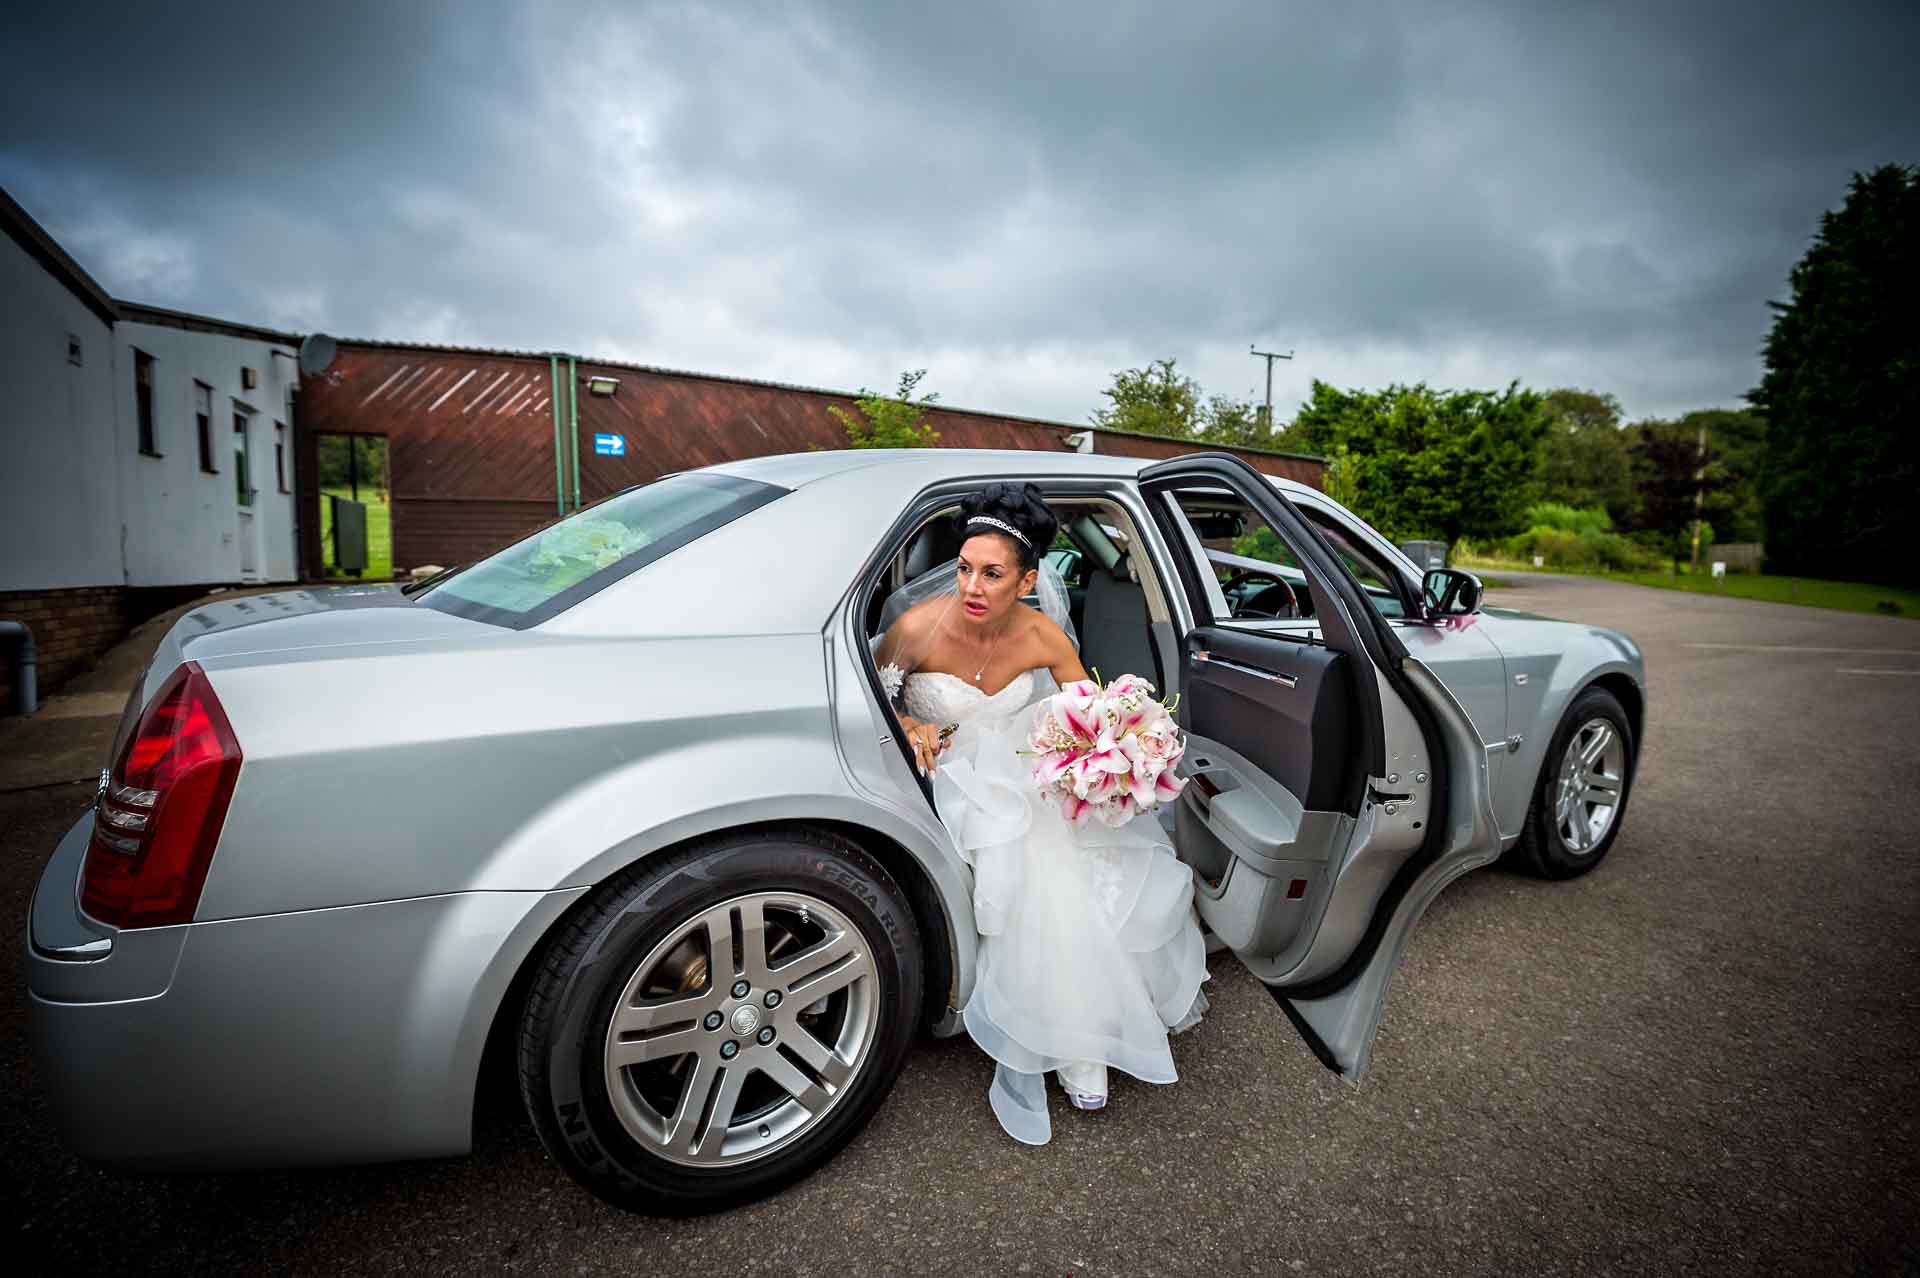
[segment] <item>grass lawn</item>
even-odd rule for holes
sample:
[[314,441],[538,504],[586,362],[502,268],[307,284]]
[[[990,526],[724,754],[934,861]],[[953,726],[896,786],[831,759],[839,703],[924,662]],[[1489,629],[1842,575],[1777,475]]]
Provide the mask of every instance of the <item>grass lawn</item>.
[[1871,584],[1758,574],[1729,574],[1717,580],[1706,574],[1652,572],[1632,574],[1602,574],[1610,578],[1654,587],[1858,612],[1920,617],[1920,592]]
[[1920,618],[1920,591],[1861,583],[1759,574],[1730,573],[1718,580],[1707,574],[1659,572],[1622,573],[1561,568],[1536,569],[1508,561],[1476,557],[1462,560],[1460,565],[1478,573],[1482,568],[1556,572],[1597,577],[1665,589],[1876,614]]
[[[376,581],[391,579],[393,570],[392,557],[391,508],[378,491],[361,488],[360,499],[367,507],[368,566],[359,580]],[[320,506],[322,552],[328,577],[337,575],[332,567],[331,518],[331,503],[322,499]],[[351,489],[344,487],[322,489],[323,497],[328,494],[351,499]]]

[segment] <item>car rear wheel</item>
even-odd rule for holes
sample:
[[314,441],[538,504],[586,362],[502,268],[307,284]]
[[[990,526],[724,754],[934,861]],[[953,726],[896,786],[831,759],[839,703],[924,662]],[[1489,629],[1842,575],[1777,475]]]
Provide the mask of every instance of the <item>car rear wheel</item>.
[[1561,720],[1548,749],[1512,861],[1522,869],[1548,879],[1568,879],[1590,872],[1606,856],[1619,832],[1636,762],[1635,745],[1629,721],[1617,698],[1602,688],[1590,688],[1577,697]]
[[819,1167],[863,1127],[890,1089],[919,1020],[922,988],[919,940],[911,908],[885,869],[855,847],[813,833],[784,831],[725,836],[634,867],[603,886],[552,942],[530,987],[518,1044],[522,1095],[545,1147],[575,1179],[616,1207],[665,1215],[717,1210],[771,1192]]

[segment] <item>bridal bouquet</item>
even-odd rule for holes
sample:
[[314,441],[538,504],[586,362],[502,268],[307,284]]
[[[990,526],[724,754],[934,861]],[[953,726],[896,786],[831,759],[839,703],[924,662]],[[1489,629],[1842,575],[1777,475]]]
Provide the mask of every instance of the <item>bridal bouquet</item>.
[[551,583],[572,584],[607,566],[618,562],[651,542],[653,538],[642,529],[633,528],[615,519],[576,516],[541,533],[534,553],[528,561],[528,566]]
[[1137,676],[1125,674],[1104,685],[1094,680],[1074,681],[1040,704],[1035,711],[1029,743],[1037,760],[1031,775],[1045,797],[1060,803],[1065,817],[1077,827],[1094,818],[1113,828],[1176,797],[1187,783],[1172,770],[1186,748],[1168,707],[1153,698],[1154,686]]

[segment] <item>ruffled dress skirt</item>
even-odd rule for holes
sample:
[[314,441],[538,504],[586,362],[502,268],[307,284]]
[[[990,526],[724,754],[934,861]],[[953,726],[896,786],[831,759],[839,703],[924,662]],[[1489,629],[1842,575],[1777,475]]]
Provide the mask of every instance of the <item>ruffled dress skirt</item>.
[[1029,715],[1023,712],[1002,720],[962,722],[932,779],[937,809],[974,873],[974,909],[981,940],[975,986],[964,1012],[964,1026],[977,1044],[998,1062],[989,1098],[1000,1123],[1017,1141],[1043,1145],[1051,1136],[1044,1076],[1060,1072],[1065,1086],[1104,1093],[1104,1066],[1153,1084],[1177,1081],[1168,1035],[1195,1023],[1204,1011],[1205,945],[1193,913],[1191,871],[1178,860],[1155,818],[1144,815],[1117,829],[1092,822],[1076,829],[1036,789],[1023,751]]

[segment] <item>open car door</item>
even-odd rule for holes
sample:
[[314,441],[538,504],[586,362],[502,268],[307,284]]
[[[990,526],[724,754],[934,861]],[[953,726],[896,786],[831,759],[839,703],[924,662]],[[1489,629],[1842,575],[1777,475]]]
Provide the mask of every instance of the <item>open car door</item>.
[[[1495,858],[1499,850],[1482,743],[1456,699],[1406,648],[1338,557],[1303,515],[1253,468],[1235,457],[1200,453],[1149,467],[1139,481],[1156,524],[1174,559],[1187,605],[1179,657],[1179,719],[1189,738],[1183,769],[1191,780],[1177,802],[1174,843],[1196,875],[1196,905],[1203,920],[1268,988],[1323,1063],[1350,1078],[1364,1071],[1393,970],[1415,921],[1448,881]],[[1260,552],[1288,556],[1304,575],[1312,626],[1233,615],[1207,551]]]

